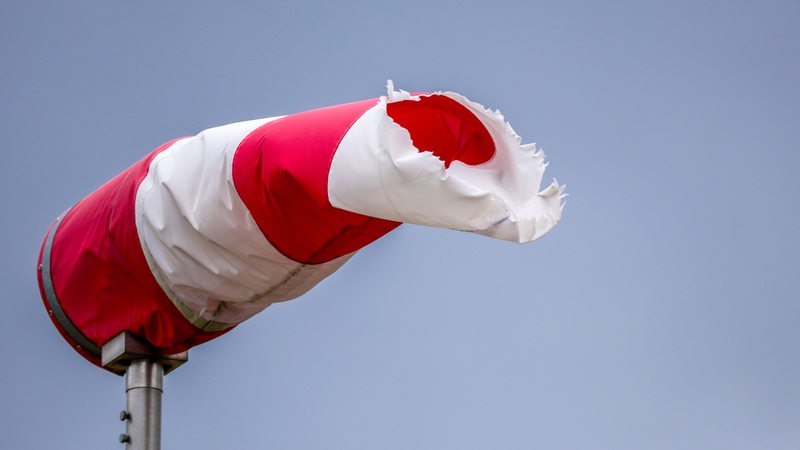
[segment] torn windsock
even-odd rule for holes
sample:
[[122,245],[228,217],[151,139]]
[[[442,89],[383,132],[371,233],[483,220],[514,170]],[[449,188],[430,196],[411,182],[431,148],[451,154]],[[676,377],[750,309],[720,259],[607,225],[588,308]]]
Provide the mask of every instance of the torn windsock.
[[354,253],[404,222],[463,230],[519,242],[533,241],[551,229],[562,215],[561,188],[554,182],[539,192],[545,157],[531,145],[523,145],[501,115],[452,92],[413,94],[393,89],[390,82],[388,96],[285,116],[225,125],[167,143],[82,200],[56,221],[43,243],[39,277],[43,297],[58,329],[88,360],[99,362],[99,347],[118,334],[128,330],[164,352],[182,351],[225,332],[273,303],[297,298],[345,263]]

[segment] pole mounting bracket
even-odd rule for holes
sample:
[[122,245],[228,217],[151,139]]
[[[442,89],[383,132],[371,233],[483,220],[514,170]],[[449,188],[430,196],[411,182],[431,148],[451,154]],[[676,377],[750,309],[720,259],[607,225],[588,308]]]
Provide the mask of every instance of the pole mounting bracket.
[[131,333],[126,331],[117,335],[101,347],[101,363],[104,368],[118,375],[124,375],[133,361],[142,360],[149,360],[157,363],[162,366],[165,376],[184,363],[188,361],[188,351],[174,354],[165,354]]

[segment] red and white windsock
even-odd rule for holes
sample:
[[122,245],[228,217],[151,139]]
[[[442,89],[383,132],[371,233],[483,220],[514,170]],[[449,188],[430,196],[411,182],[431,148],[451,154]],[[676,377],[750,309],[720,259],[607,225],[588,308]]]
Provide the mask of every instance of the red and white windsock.
[[511,241],[528,242],[542,236],[560,220],[563,192],[555,181],[540,192],[545,156],[532,145],[524,145],[501,115],[452,92],[411,94],[395,90],[390,82],[387,96],[285,116],[234,123],[166,143],[98,189],[58,218],[47,233],[40,256],[39,281],[44,303],[61,334],[86,358],[99,365],[101,345],[126,330],[166,353],[179,352],[220,335],[271,304],[299,297],[346,262],[354,253],[404,222],[468,231]]

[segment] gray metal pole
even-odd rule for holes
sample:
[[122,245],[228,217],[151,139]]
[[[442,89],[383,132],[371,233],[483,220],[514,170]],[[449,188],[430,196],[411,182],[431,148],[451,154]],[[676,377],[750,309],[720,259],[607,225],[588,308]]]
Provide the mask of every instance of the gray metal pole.
[[126,372],[126,434],[120,437],[127,444],[126,448],[130,450],[161,450],[161,402],[163,390],[163,379],[164,373],[162,365],[152,360],[143,359],[132,361]]
[[126,385],[126,410],[120,414],[120,419],[126,422],[126,433],[120,435],[120,442],[126,443],[126,450],[161,450],[161,422],[163,383],[164,376],[184,363],[188,360],[188,352],[173,354],[165,354],[152,347],[129,332],[123,332],[113,338],[102,347],[102,363],[103,367],[119,375],[125,375]]

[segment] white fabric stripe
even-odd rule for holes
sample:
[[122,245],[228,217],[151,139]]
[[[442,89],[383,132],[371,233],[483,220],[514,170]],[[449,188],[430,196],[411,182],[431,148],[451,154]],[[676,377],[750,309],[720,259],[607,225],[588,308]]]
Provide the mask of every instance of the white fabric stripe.
[[403,91],[395,91],[390,82],[388,95],[356,121],[343,139],[333,158],[329,175],[328,193],[331,205],[349,211],[390,220],[468,231],[517,242],[527,242],[542,236],[559,221],[562,210],[562,190],[555,181],[542,192],[538,192],[545,167],[544,154],[532,145],[520,146],[520,140],[499,112],[488,110],[458,94],[449,92],[433,94],[447,96],[468,108],[485,125],[495,142],[496,154],[490,161],[473,167],[455,160],[447,169],[444,163],[430,152],[419,152],[413,145],[409,132],[391,119],[386,112],[386,103],[418,98]]
[[136,223],[140,239],[151,269],[165,292],[193,324],[203,327],[211,321],[220,323],[217,328],[239,323],[274,303],[297,298],[345,263],[349,255],[321,265],[304,265],[285,257],[270,245],[236,191],[232,176],[232,161],[238,145],[254,129],[276,118],[269,118],[231,124],[206,130],[196,136],[178,141],[153,159],[146,177],[139,187],[136,196]]

